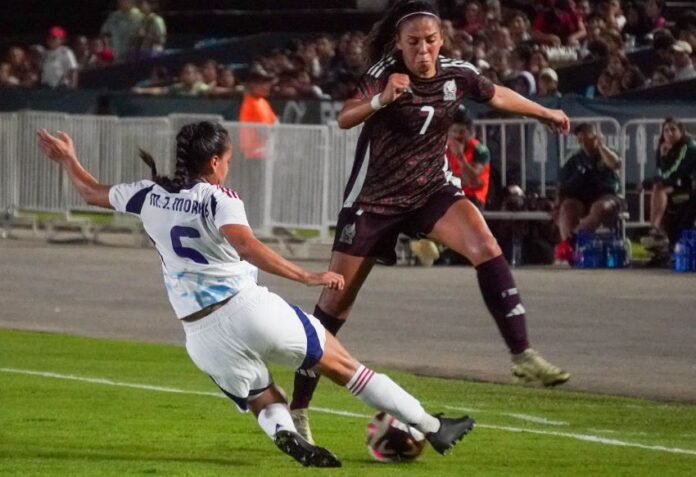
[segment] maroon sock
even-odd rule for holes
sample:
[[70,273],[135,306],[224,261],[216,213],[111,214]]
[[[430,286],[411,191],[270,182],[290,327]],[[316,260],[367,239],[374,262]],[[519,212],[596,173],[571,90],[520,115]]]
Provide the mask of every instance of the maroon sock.
[[[303,371],[299,370],[295,373],[294,380],[293,396],[290,405],[291,410],[302,408],[308,408],[313,395],[319,381],[319,376],[313,374],[309,375]],[[313,315],[323,324],[327,331],[335,336],[341,327],[345,322],[345,320],[340,320],[328,314],[316,306],[314,310]]]
[[525,311],[508,264],[504,257],[501,255],[476,266],[479,285],[484,301],[493,317],[511,353],[516,354],[521,352],[529,347],[527,336]]

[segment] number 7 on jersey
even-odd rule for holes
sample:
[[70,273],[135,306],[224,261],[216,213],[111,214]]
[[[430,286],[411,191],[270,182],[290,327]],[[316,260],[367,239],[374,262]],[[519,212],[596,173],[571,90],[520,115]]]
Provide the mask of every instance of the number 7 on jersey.
[[427,105],[420,108],[421,116],[425,115],[422,113],[425,113],[426,117],[422,127],[421,128],[419,134],[424,135],[434,115],[435,110],[433,106],[427,106]]

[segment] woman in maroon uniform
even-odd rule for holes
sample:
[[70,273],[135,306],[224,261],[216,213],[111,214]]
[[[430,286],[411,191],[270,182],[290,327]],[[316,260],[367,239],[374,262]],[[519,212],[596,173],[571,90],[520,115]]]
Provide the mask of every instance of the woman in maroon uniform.
[[[566,382],[571,375],[546,361],[528,345],[524,308],[506,260],[478,209],[465,197],[456,179],[449,173],[445,153],[447,133],[457,107],[463,99],[485,102],[496,109],[536,118],[560,132],[568,133],[570,121],[562,111],[548,109],[488,80],[469,63],[438,56],[443,43],[440,18],[431,3],[421,0],[398,1],[373,28],[368,39],[369,68],[361,79],[356,96],[346,102],[338,117],[339,127],[347,129],[364,123],[357,147],[353,169],[346,188],[343,208],[339,214],[330,269],[345,276],[345,288],[340,291],[324,289],[313,314],[335,335],[347,318],[360,288],[375,263],[395,263],[394,248],[399,234],[432,239],[465,256],[476,267],[479,284],[484,300],[512,354],[513,374],[522,381],[541,381],[545,386]],[[306,410],[319,378],[305,374],[296,374],[292,408],[298,430],[311,440]]]

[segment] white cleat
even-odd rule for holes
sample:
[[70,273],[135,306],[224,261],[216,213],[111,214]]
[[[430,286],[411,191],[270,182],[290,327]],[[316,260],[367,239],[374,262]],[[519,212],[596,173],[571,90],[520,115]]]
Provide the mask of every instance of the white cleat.
[[308,408],[299,408],[290,411],[291,416],[298,433],[308,442],[313,445],[315,444],[309,423]]

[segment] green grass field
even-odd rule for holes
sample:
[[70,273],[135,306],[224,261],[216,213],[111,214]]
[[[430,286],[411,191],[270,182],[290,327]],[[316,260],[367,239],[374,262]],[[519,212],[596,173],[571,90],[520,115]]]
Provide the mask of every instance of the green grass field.
[[[681,405],[541,389],[419,377],[400,372],[389,372],[392,377],[421,399],[431,412],[469,413],[477,419],[477,428],[444,458],[428,448],[417,462],[406,464],[382,464],[372,461],[365,450],[365,427],[373,411],[351,396],[347,391],[324,381],[319,387],[312,415],[315,438],[342,458],[342,469],[305,469],[277,450],[257,426],[251,414],[241,414],[190,361],[182,347],[18,331],[0,330],[0,476],[124,476],[147,475],[186,476],[291,476],[295,475],[426,476],[548,476],[679,476],[696,475],[696,406]],[[274,368],[275,379],[287,390],[291,389],[291,372]]]

